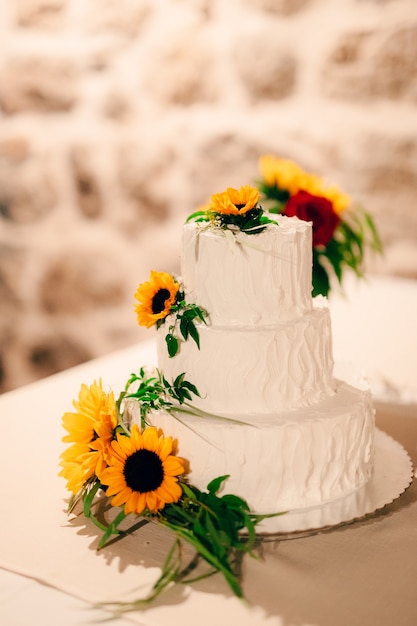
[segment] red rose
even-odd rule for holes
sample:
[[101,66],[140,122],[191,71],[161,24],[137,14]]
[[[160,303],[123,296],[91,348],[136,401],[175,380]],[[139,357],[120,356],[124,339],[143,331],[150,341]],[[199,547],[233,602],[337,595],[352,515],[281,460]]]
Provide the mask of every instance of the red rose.
[[300,190],[287,201],[283,214],[290,217],[295,216],[302,220],[312,222],[313,234],[313,246],[324,245],[328,244],[339,222],[339,217],[334,211],[332,203],[326,198],[313,195],[306,191]]

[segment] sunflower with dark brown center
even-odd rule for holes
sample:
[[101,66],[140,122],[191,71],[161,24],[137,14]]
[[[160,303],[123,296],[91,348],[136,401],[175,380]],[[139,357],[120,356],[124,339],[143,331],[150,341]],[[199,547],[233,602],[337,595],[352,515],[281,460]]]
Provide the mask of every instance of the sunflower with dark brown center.
[[158,322],[158,320],[163,320],[170,314],[172,306],[175,304],[177,295],[179,290],[179,285],[174,279],[172,275],[164,272],[151,271],[149,281],[142,283],[138,288],[135,294],[135,298],[138,302],[135,307],[136,312],[139,325],[145,326],[149,328]]
[[239,190],[230,187],[221,193],[212,195],[210,202],[209,209],[213,214],[232,215],[242,215],[250,211],[256,207],[260,196],[259,190],[249,185],[244,185]]
[[147,510],[153,512],[163,508],[166,504],[178,501],[182,494],[182,490],[178,482],[178,476],[184,473],[184,464],[182,459],[173,455],[173,443],[171,437],[165,437],[159,433],[155,427],[146,427],[142,433],[136,424],[132,426],[130,437],[118,433],[117,440],[112,441],[108,462],[108,466],[99,476],[101,483],[107,486],[106,494],[111,498],[112,506],[123,506],[126,514],[131,513],[140,514]]

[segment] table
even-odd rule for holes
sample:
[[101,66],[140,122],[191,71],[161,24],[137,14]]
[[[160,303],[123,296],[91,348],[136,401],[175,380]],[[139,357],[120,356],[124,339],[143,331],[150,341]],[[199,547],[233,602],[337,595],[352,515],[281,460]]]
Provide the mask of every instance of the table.
[[[91,608],[91,602],[104,597],[109,599],[138,582],[137,576],[156,577],[159,557],[157,546],[167,541],[161,536],[137,534],[128,538],[127,548],[116,547],[105,555],[98,556],[94,550],[94,531],[82,525],[75,529],[66,524],[63,501],[66,495],[64,480],[56,476],[62,431],[59,417],[70,408],[82,382],[89,383],[101,376],[105,385],[119,389],[129,375],[141,365],[155,362],[155,348],[153,342],[145,342],[0,396],[0,469],[1,481],[0,518],[0,623],[5,626],[42,625],[79,626],[107,615],[101,610]],[[417,487],[416,480],[397,501],[363,520],[328,531],[285,541],[270,541],[263,544],[261,559],[246,558],[244,565],[244,584],[248,606],[233,597],[220,576],[214,576],[190,588],[176,587],[146,611],[118,618],[113,623],[118,626],[134,623],[146,626],[187,626],[231,623],[243,626],[415,626],[417,622],[417,595],[415,589],[417,573]],[[377,398],[377,425],[401,443],[417,467],[417,405],[387,402]],[[89,589],[76,587],[80,570],[91,573]]]

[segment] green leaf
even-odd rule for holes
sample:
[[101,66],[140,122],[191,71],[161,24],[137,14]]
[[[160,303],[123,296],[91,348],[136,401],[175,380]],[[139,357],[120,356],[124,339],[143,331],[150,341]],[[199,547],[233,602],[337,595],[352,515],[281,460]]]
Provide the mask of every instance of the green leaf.
[[200,345],[199,334],[197,329],[194,323],[190,322],[188,328],[189,334],[195,342],[198,348],[200,349]]
[[328,275],[326,271],[320,262],[318,256],[317,252],[313,251],[313,291],[312,293],[313,297],[320,295],[327,296],[330,290],[330,283]]
[[196,386],[190,382],[185,380],[185,381],[182,382],[182,387],[188,389],[191,393],[200,397],[199,391],[198,390]]
[[94,479],[96,480],[92,483],[87,485],[87,487],[83,493],[82,497],[83,505],[83,512],[86,517],[91,517],[91,507],[94,499],[101,486],[101,485],[98,479]]
[[235,509],[239,511],[250,511],[249,506],[245,500],[235,495],[231,494],[227,494],[222,497],[223,502],[225,502],[229,508]]
[[176,388],[176,387],[180,387],[183,383],[183,381],[185,377],[185,372],[183,372],[179,374],[175,379],[172,386]]
[[184,315],[180,320],[180,331],[185,341],[188,339],[189,329],[189,320]]
[[113,521],[107,528],[105,532],[99,542],[98,547],[99,550],[103,548],[109,539],[113,535],[118,535],[123,532],[118,529],[118,525],[126,518],[126,513],[125,515],[124,509],[121,509],[118,514]]
[[196,488],[190,488],[192,487],[185,483],[181,483],[181,485],[182,489],[186,496],[187,496],[192,499],[195,497],[195,493],[199,494],[201,492]]
[[102,531],[107,531],[108,525],[103,523],[93,514],[92,509],[92,505],[95,497],[97,493],[102,486],[98,479],[93,482],[91,488],[89,487],[84,491],[82,496],[83,504],[83,510],[85,517],[91,520],[94,524],[98,528]]
[[165,338],[166,343],[167,345],[169,357],[173,357],[178,353],[179,347],[179,343],[177,339],[174,335],[170,334],[167,334]]
[[196,312],[199,319],[205,324],[207,323],[205,318],[208,315],[206,311],[205,311],[199,307],[196,307]]
[[156,322],[156,329],[158,329],[165,324],[166,318],[164,317],[165,318],[158,319]]
[[201,210],[193,213],[187,217],[186,222],[188,222],[192,220],[201,221],[209,221],[209,218],[206,210]]
[[207,484],[207,489],[210,494],[217,494],[223,482],[227,480],[229,477],[229,475],[225,475],[218,477],[209,482],[208,486]]
[[365,224],[365,226],[368,230],[370,234],[370,244],[372,249],[377,252],[382,253],[383,249],[382,241],[381,240],[375,224],[370,214],[364,211],[363,212],[363,217]]
[[275,185],[268,185],[263,181],[259,181],[258,187],[263,194],[267,200],[273,201],[272,204],[272,208],[268,208],[269,212],[281,213],[286,203],[290,196],[288,190],[281,189]]
[[186,319],[190,322],[196,317],[197,317],[197,311],[195,306],[193,305],[187,305],[185,309],[183,314]]

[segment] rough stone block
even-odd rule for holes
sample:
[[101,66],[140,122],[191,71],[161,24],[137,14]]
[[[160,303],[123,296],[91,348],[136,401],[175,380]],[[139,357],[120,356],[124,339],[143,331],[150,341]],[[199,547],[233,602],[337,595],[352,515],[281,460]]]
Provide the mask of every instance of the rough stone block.
[[8,220],[17,224],[34,223],[42,219],[52,211],[57,200],[57,196],[54,178],[47,163],[36,157],[32,157],[16,164],[13,159],[0,159],[0,196],[1,214]]
[[138,1],[136,0],[91,0],[87,4],[85,12],[85,24],[88,31],[93,32],[104,32],[119,33],[125,37],[130,37],[137,36],[144,24],[152,9],[152,2],[145,0]]
[[91,249],[77,247],[75,241],[73,250],[64,252],[57,258],[51,262],[40,282],[40,300],[42,309],[49,314],[65,314],[76,315],[88,311],[117,305],[125,296],[125,288],[121,277],[123,273],[117,263],[117,258],[108,252],[103,241],[103,249],[91,246]]
[[310,0],[244,0],[245,4],[267,11],[267,12],[283,16],[289,16],[297,13],[305,8],[310,2]]
[[74,146],[71,152],[71,164],[75,190],[79,208],[82,214],[87,218],[97,218],[101,216],[103,212],[101,193],[98,177],[94,171],[94,166],[89,151],[79,147]]
[[62,59],[32,54],[25,56],[15,56],[4,59],[0,71],[0,106],[6,114],[12,115],[22,111],[45,112],[69,111],[74,105],[78,96],[78,81],[79,75],[76,63],[70,59]]
[[150,52],[149,62],[144,73],[144,83],[147,94],[163,106],[173,105],[188,106],[202,102],[212,102],[219,96],[219,89],[213,71],[213,51],[208,43],[201,32],[198,36],[191,30],[186,29],[179,32],[171,33],[154,47]]
[[417,103],[417,24],[410,24],[409,26],[370,31],[359,31],[346,34],[333,51],[324,68],[323,79],[323,91],[328,95],[349,100],[361,100],[381,98],[394,99],[405,98]]
[[28,156],[29,152],[29,142],[28,138],[22,135],[14,136],[2,139],[0,137],[0,160],[8,160],[9,162],[16,161],[20,161],[24,159]]
[[65,24],[65,10],[68,4],[67,0],[15,0],[16,21],[18,26],[25,28],[54,30],[61,27]]
[[170,208],[172,204],[169,181],[170,169],[175,158],[175,151],[171,146],[162,141],[158,144],[152,144],[150,137],[144,138],[143,142],[129,143],[121,146],[118,157],[120,186],[127,197],[133,200],[138,219],[144,227],[147,222],[156,222],[160,223],[167,219],[170,213]]
[[48,376],[68,368],[73,367],[92,358],[91,352],[83,345],[73,338],[60,334],[51,333],[41,339],[37,338],[33,340],[27,347],[29,365],[38,376]]
[[281,100],[291,95],[296,88],[297,62],[290,48],[283,45],[273,29],[259,29],[258,31],[246,35],[244,46],[239,38],[235,43],[234,56],[236,64],[236,70],[241,80],[242,87],[250,100],[257,101],[261,99],[274,100]]

